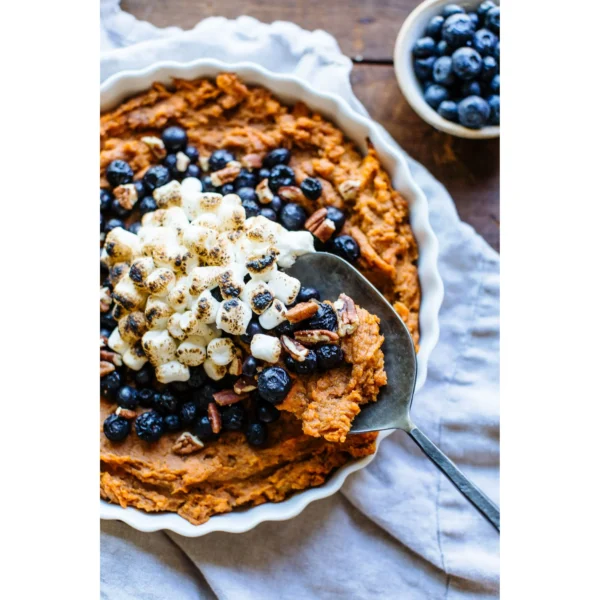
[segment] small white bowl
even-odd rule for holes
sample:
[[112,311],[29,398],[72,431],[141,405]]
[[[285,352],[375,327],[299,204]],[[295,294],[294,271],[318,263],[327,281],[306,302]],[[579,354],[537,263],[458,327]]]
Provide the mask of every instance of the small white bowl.
[[[500,133],[500,126],[487,126],[480,129],[470,129],[442,118],[438,113],[425,102],[423,90],[414,72],[412,57],[412,49],[416,41],[425,35],[425,29],[431,18],[441,14],[443,8],[453,0],[426,0],[412,11],[404,23],[397,38],[394,51],[394,68],[399,85],[408,102],[421,118],[440,131],[462,138],[477,139],[487,139],[499,137]],[[455,2],[468,11],[474,11],[481,4],[482,0],[459,0]],[[496,4],[500,6],[500,0],[495,0]]]
[[[386,141],[381,127],[355,111],[340,97],[318,91],[296,76],[273,73],[256,64],[248,63],[227,64],[213,59],[199,59],[190,63],[160,62],[138,71],[123,71],[108,78],[101,86],[101,111],[109,110],[130,96],[150,88],[153,82],[170,83],[173,77],[188,79],[203,77],[213,78],[221,72],[235,72],[245,83],[261,85],[268,88],[284,102],[290,104],[301,101],[336,123],[363,152],[367,152],[367,139],[371,140],[395,187],[408,201],[410,210],[410,222],[419,247],[418,271],[421,289],[420,330],[420,344],[416,390],[422,387],[426,376],[428,360],[438,340],[439,332],[438,314],[443,298],[443,285],[438,270],[438,242],[429,223],[427,198],[413,179],[404,156]],[[174,513],[147,513],[132,507],[124,508],[101,500],[100,515],[102,519],[120,520],[141,531],[169,530],[188,537],[198,537],[216,531],[237,533],[246,531],[265,521],[278,521],[290,519],[300,513],[310,502],[333,495],[341,487],[349,474],[364,467],[372,461],[375,454],[347,463],[322,485],[299,492],[280,503],[267,503],[259,506],[212,517],[204,524],[195,526]],[[379,433],[377,447],[383,438],[391,434],[391,430]]]

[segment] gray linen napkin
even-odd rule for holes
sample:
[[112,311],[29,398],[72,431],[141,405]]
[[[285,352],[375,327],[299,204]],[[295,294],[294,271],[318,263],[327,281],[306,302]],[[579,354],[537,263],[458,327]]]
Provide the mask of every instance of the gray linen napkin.
[[[382,442],[378,455],[368,468],[351,475],[339,494],[313,504],[292,521],[264,524],[245,534],[214,533],[194,540],[168,533],[140,533],[119,522],[102,522],[101,553],[102,597],[111,599],[220,598],[234,599],[363,598],[441,599],[496,598],[499,590],[499,536],[431,464],[403,432],[397,432]],[[441,336],[430,362],[427,382],[414,400],[414,420],[496,503],[498,499],[499,459],[498,371],[499,353],[499,257],[471,227],[461,222],[446,190],[422,166],[408,157],[412,174],[429,199],[431,222],[440,242],[440,270],[445,286],[445,297],[440,316]],[[322,89],[342,95],[358,110],[367,114],[352,92],[349,79],[351,62],[341,53],[334,39],[323,31],[307,32],[290,23],[276,22],[268,26],[248,17],[231,20],[210,17],[185,33],[178,28],[158,29],[121,11],[116,0],[102,0],[102,79],[119,70],[143,67],[159,59],[190,60],[204,55],[230,62],[249,59],[275,71],[292,72]]]

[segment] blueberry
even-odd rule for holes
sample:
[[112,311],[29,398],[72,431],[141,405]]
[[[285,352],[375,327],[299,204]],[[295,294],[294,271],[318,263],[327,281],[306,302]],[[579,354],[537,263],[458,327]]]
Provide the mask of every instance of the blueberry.
[[256,174],[245,169],[242,169],[239,175],[234,181],[234,185],[236,189],[245,188],[254,188],[258,183],[258,179]]
[[500,42],[498,42],[495,47],[493,53],[494,58],[495,58],[498,63],[500,62]]
[[[261,211],[261,207],[255,200],[247,199],[242,199],[242,205],[245,211],[246,218],[254,217],[259,215]],[[251,189],[249,188],[241,188],[244,189]]]
[[253,446],[258,446],[262,445],[266,442],[267,436],[267,429],[266,425],[260,422],[254,422],[250,423],[246,431],[246,438],[249,444]]
[[476,78],[480,73],[482,66],[482,59],[478,52],[471,48],[464,47],[455,51],[452,55],[452,64],[454,73],[462,80],[470,80]]
[[139,231],[141,228],[141,223],[138,221],[134,221],[136,222],[131,223],[127,228],[128,231],[136,235],[137,235]]
[[338,327],[337,317],[333,308],[329,304],[321,303],[317,312],[317,313],[308,319],[304,321],[303,329],[313,330],[318,329],[324,329],[330,331],[337,331]]
[[190,164],[184,174],[184,178],[195,178],[200,179],[201,175],[201,168],[194,164]]
[[307,199],[314,201],[320,197],[322,193],[322,184],[318,179],[310,177],[306,177],[300,184],[300,188]]
[[118,405],[124,408],[132,410],[136,409],[138,405],[138,393],[136,389],[130,386],[126,385],[120,388],[117,394],[117,401]]
[[201,388],[193,391],[193,400],[197,405],[199,409],[206,410],[209,403],[214,402],[214,394],[219,391],[217,387],[212,383],[207,383]]
[[435,82],[441,85],[446,86],[453,85],[455,78],[452,67],[452,59],[448,56],[440,56],[435,62],[433,66],[433,78]]
[[207,378],[205,370],[202,367],[199,366],[195,367],[189,367],[190,377],[187,382],[187,386],[192,389],[199,388],[205,383]]
[[477,10],[477,15],[478,13],[479,17],[483,19],[489,10],[496,7],[496,3],[492,0],[486,0],[480,4]]
[[251,187],[244,186],[237,189],[237,194],[243,202],[245,200],[252,201],[256,203],[258,202],[258,197],[254,189]]
[[227,150],[223,149],[220,149],[213,152],[210,157],[208,162],[210,170],[215,171],[221,170],[226,167],[228,163],[236,160],[233,154]]
[[270,331],[274,332],[278,336],[283,335],[292,336],[294,331],[294,326],[289,321],[285,320]]
[[335,232],[339,233],[342,229],[346,220],[346,216],[341,210],[337,208],[332,206],[327,206],[327,218],[333,222],[335,226]]
[[117,217],[124,218],[128,216],[131,210],[125,208],[121,206],[118,200],[114,198],[111,203],[111,210]]
[[185,149],[188,141],[187,134],[183,128],[176,126],[172,126],[165,129],[162,133],[162,140],[168,152],[177,152]]
[[467,14],[472,21],[475,28],[476,30],[479,26],[480,20],[478,14],[474,12],[472,12],[467,13]]
[[169,169],[174,174],[177,170],[177,155],[174,153],[170,153],[172,154],[167,154],[163,161],[163,165]]
[[235,188],[233,183],[225,183],[221,188],[221,193],[224,195],[230,194],[235,192]]
[[434,39],[438,39],[441,33],[441,29],[445,19],[440,15],[432,17],[427,26],[425,31],[426,35]]
[[492,95],[499,95],[500,93],[500,74],[496,74],[492,79],[489,84],[489,90]]
[[456,48],[463,46],[471,39],[475,30],[474,24],[467,14],[453,14],[447,18],[442,28],[442,37],[451,47]]
[[110,163],[106,169],[105,175],[109,183],[113,188],[124,184],[132,183],[134,174],[132,169],[128,163],[122,160],[115,160]]
[[105,223],[105,219],[103,214],[101,212],[100,214],[100,231],[101,233],[104,231]]
[[414,45],[412,49],[412,53],[414,57],[419,58],[426,58],[436,54],[436,43],[432,37],[424,37],[417,40]]
[[271,423],[276,421],[280,418],[280,413],[278,409],[272,404],[263,400],[259,400],[257,404],[257,416],[259,420],[264,423]]
[[474,95],[475,96],[481,96],[481,88],[480,84],[476,81],[465,81],[460,87],[460,91],[461,97],[465,97]]
[[284,164],[277,164],[272,169],[268,181],[269,187],[273,193],[277,193],[279,188],[285,186],[291,186],[295,185],[295,177],[293,169]]
[[442,15],[445,19],[452,15],[456,14],[460,14],[465,12],[463,8],[462,8],[456,4],[449,4],[444,7],[444,8],[442,12]]
[[149,192],[151,192],[169,182],[171,178],[169,170],[164,165],[157,165],[149,168],[143,176],[143,181],[146,188]]
[[437,54],[440,56],[448,55],[451,54],[451,49],[447,42],[444,40],[440,40],[437,45]]
[[280,215],[280,222],[288,231],[298,231],[303,229],[307,218],[307,214],[303,207],[295,203],[288,203],[282,208]]
[[263,165],[268,168],[271,169],[277,165],[285,165],[289,164],[291,158],[291,154],[289,150],[285,148],[278,148],[273,150],[267,154],[263,161]]
[[163,417],[154,410],[150,410],[139,415],[135,421],[135,429],[138,436],[141,440],[148,442],[155,442],[163,435],[165,428]]
[[275,195],[267,206],[273,210],[274,210],[277,215],[278,213],[278,217],[281,218],[281,215],[279,214],[282,209],[284,205],[284,203],[280,196]]
[[143,215],[149,212],[155,211],[158,208],[156,202],[152,196],[147,196],[142,199],[138,205],[140,213]]
[[499,34],[500,32],[500,7],[494,7],[489,9],[485,16],[485,23],[486,27],[494,33]]
[[164,415],[169,414],[173,414],[177,409],[177,399],[170,391],[165,391],[161,393],[155,393],[153,401],[153,408],[160,413]]
[[500,125],[500,95],[492,95],[487,98],[487,100],[490,110],[489,123],[492,125]]
[[492,56],[485,56],[482,60],[482,66],[480,74],[480,80],[483,82],[488,82],[497,74],[498,67],[496,59]]
[[[343,235],[335,238],[333,241],[332,249],[334,253],[351,263],[356,261],[360,255],[360,249],[356,241],[350,235]],[[441,87],[439,86],[430,86],[433,87]]]
[[133,182],[134,187],[136,191],[138,201],[139,201],[147,195],[147,191],[143,183],[143,181],[139,180],[137,180]]
[[100,321],[101,327],[109,330],[112,332],[117,326],[118,325],[116,320],[110,314],[106,314],[101,316]]
[[298,364],[291,356],[287,355],[286,355],[284,359],[284,361],[285,365],[289,372],[291,372],[295,373],[296,365]]
[[184,152],[189,159],[190,157],[191,164],[195,164],[194,165],[198,162],[199,158],[199,152],[196,147],[188,145],[184,151]]
[[104,328],[101,327],[100,332],[100,336],[103,337],[108,338],[110,335],[112,330]]
[[199,411],[196,402],[192,401],[188,401],[183,404],[180,409],[179,415],[181,422],[184,426],[191,426],[196,420],[198,416]]
[[259,182],[265,179],[268,179],[270,175],[270,169],[268,169],[263,167],[259,170],[258,174],[258,178]]
[[216,439],[217,435],[213,432],[211,423],[207,415],[202,415],[197,421],[194,428],[194,432],[197,437],[202,441],[208,441]]
[[245,360],[242,366],[242,374],[248,377],[252,377],[255,375],[258,364],[256,359],[252,356],[248,356]]
[[216,188],[212,185],[212,181],[210,175],[205,175],[201,177],[202,189],[205,192],[215,192]]
[[333,344],[326,344],[317,348],[316,352],[318,365],[321,370],[328,370],[340,366],[344,361],[343,351],[340,346]]
[[152,389],[148,388],[143,388],[138,390],[138,395],[139,405],[145,408],[152,408],[153,402],[154,393]]
[[458,122],[458,108],[456,102],[449,100],[441,102],[437,111],[443,118],[453,122]]
[[268,207],[262,207],[259,212],[260,216],[262,216],[272,221],[277,221],[277,216],[276,212],[272,209]]
[[182,424],[179,416],[174,414],[170,415],[164,416],[164,426],[165,432],[176,432],[182,430]]
[[304,361],[300,362],[297,361],[295,367],[295,372],[300,375],[309,374],[313,373],[316,369],[317,365],[317,355],[314,350],[309,350],[308,355],[306,356]]
[[481,29],[476,31],[473,38],[473,49],[477,51],[482,56],[491,55],[498,41],[497,35],[486,29]]
[[105,436],[111,441],[121,441],[127,437],[131,429],[129,421],[115,414],[110,414],[104,422],[103,427]]
[[110,209],[113,197],[110,191],[100,188],[100,211],[103,213],[107,212]]
[[461,101],[458,105],[459,122],[464,126],[473,129],[478,129],[484,126],[489,118],[490,108],[488,104],[481,98],[477,96],[469,96]]
[[278,404],[282,402],[290,391],[292,383],[290,376],[283,368],[275,366],[266,368],[258,375],[258,393],[264,399],[274,404]]
[[103,377],[100,381],[100,385],[101,395],[106,398],[111,400],[115,399],[119,390],[121,386],[121,379],[120,375],[118,371],[114,371]]
[[423,81],[431,78],[433,65],[436,60],[436,56],[432,56],[424,59],[419,59],[415,60],[413,64],[416,77],[420,80]]
[[320,292],[316,289],[312,287],[307,287],[301,286],[300,290],[296,299],[296,302],[307,302],[312,299],[319,301],[321,297]]
[[176,381],[169,384],[169,391],[175,395],[179,399],[189,394],[190,390],[187,382],[181,381]]
[[437,108],[441,102],[449,98],[449,94],[448,90],[444,87],[438,84],[433,84],[426,89],[424,96],[425,100],[432,108],[437,109]]
[[221,416],[222,428],[227,431],[238,431],[242,429],[245,417],[245,409],[239,404],[235,404],[228,407],[223,410]]
[[256,319],[252,319],[247,326],[246,333],[240,336],[241,340],[246,343],[250,343],[253,336],[257,334],[264,334],[265,331]]

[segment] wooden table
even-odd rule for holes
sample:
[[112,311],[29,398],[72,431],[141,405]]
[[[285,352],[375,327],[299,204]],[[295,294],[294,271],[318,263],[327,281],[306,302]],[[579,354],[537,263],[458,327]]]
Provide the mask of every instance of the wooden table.
[[209,16],[222,16],[233,18],[243,15],[250,15],[264,22],[279,20],[291,21],[306,29],[325,29],[336,38],[343,52],[354,60],[352,82],[355,93],[364,104],[372,117],[383,125],[406,151],[429,169],[432,174],[445,185],[454,199],[461,218],[472,225],[494,248],[499,249],[499,140],[473,141],[459,139],[437,131],[420,119],[407,103],[400,91],[395,78],[392,58],[395,39],[403,21],[420,0],[134,0],[122,0],[122,8],[140,19],[148,21],[160,27],[176,25],[185,29],[191,28],[200,20]]

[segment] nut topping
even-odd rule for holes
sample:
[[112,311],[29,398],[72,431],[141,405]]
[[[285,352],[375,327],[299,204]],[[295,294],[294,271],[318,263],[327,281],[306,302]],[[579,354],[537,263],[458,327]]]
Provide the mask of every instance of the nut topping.
[[256,188],[256,192],[260,203],[263,204],[267,204],[272,201],[274,196],[268,185],[268,179],[263,179]]
[[222,423],[221,422],[221,416],[218,409],[216,403],[212,402],[208,404],[207,413],[208,411],[208,418],[211,424],[211,427],[214,434],[218,434],[221,430]]
[[346,200],[351,200],[356,198],[361,186],[361,182],[358,180],[346,180],[338,186],[338,190],[342,196]]
[[172,451],[176,454],[181,455],[188,455],[198,451],[204,447],[204,445],[200,439],[188,432],[183,432],[172,447]]
[[115,412],[116,415],[124,418],[128,420],[130,420],[136,418],[137,414],[135,411],[118,406]]
[[114,195],[117,201],[123,208],[127,210],[131,210],[137,201],[138,197],[136,189],[133,184],[126,184],[116,187],[113,191]]
[[233,182],[241,172],[241,164],[236,161],[230,161],[226,167],[222,169],[211,174],[210,176],[212,185],[216,187],[219,187],[227,183]]
[[109,374],[110,373],[115,370],[115,366],[113,363],[106,361],[102,361],[101,359],[100,364],[100,376],[101,378]]
[[300,188],[296,186],[283,186],[278,189],[278,195],[282,198],[288,201],[295,202],[301,201],[304,197],[304,195]]
[[353,334],[359,326],[359,318],[354,301],[344,293],[342,293],[333,305],[338,319],[338,332],[340,337],[344,337]]
[[230,375],[238,376],[242,374],[242,366],[243,364],[241,351],[238,347],[234,350],[235,354],[233,361],[231,362],[228,370]]
[[308,349],[297,341],[287,336],[283,335],[281,337],[281,342],[283,347],[294,360],[298,362],[304,362],[304,361],[308,355],[309,351]]
[[339,336],[337,333],[327,330],[322,329],[320,330],[306,330],[296,331],[294,335],[295,340],[307,345],[314,345],[320,343],[337,343],[339,340]]
[[259,169],[262,164],[262,160],[260,154],[247,154],[241,158],[241,163],[244,168],[249,169]]
[[152,136],[141,137],[141,141],[147,145],[155,157],[161,160],[165,158],[167,153],[163,141],[158,137]]
[[101,362],[107,362],[111,363],[116,366],[122,366],[122,360],[121,356],[117,353],[101,349],[100,352],[100,358]]
[[252,377],[247,376],[243,376],[234,383],[233,389],[236,394],[240,396],[246,394],[253,391],[257,389],[257,384],[256,380]]
[[229,405],[234,404],[248,397],[248,393],[237,394],[234,390],[223,390],[212,395],[216,403],[220,406],[225,406]]
[[286,319],[292,323],[300,322],[311,317],[317,313],[320,305],[315,301],[311,300],[312,301],[300,303],[287,310]]
[[335,225],[332,220],[327,218],[327,209],[324,207],[316,211],[306,220],[305,227],[310,232],[323,243],[327,242],[331,237],[335,231]]

